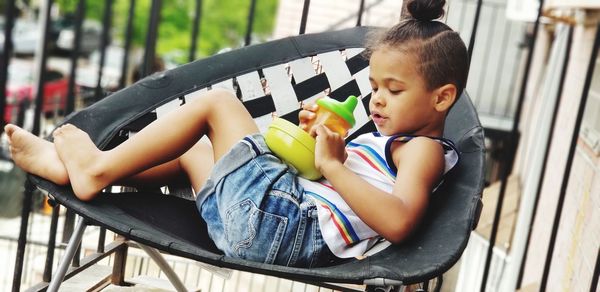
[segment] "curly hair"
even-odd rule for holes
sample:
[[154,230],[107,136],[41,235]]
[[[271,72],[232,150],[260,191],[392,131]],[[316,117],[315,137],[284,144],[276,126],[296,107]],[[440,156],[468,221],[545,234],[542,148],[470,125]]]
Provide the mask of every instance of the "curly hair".
[[446,84],[455,84],[458,98],[461,94],[466,85],[469,66],[468,55],[466,47],[459,35],[444,23],[438,20],[444,15],[445,0],[413,0],[406,3],[407,17],[399,23],[384,31],[379,31],[369,37],[365,54],[367,58],[376,50],[383,47],[393,48],[414,56],[417,71],[423,78],[429,91]]

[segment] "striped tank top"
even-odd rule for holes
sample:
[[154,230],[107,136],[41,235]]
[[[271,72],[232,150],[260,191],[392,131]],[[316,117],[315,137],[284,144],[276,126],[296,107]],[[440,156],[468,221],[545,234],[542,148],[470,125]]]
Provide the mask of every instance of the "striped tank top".
[[[327,180],[323,179],[316,181],[312,181],[299,177],[299,181],[304,189],[304,193],[314,198],[317,204],[319,224],[323,238],[332,252],[340,258],[356,257],[362,255],[379,240],[380,236],[363,222],[350,208]],[[416,136],[408,135],[384,136],[376,132],[361,135],[346,145],[348,157],[344,165],[372,185],[388,193],[392,193],[397,171],[391,156],[391,145],[393,141],[407,142]],[[458,153],[453,143],[449,140],[441,138],[431,138],[443,144],[445,155],[445,174],[458,163]]]

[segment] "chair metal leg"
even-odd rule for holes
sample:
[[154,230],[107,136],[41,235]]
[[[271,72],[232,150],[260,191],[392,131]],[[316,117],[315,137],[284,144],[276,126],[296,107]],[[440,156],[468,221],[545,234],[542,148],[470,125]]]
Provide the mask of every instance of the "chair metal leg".
[[[383,286],[379,287],[367,286],[365,290],[367,292],[391,292],[404,291],[403,288],[403,286]],[[401,289],[403,290],[398,290]]]
[[433,292],[440,292],[442,287],[443,281],[443,273],[441,276],[440,274],[437,278],[436,284],[434,289]]
[[16,257],[15,268],[13,278],[13,282],[12,291],[16,292],[20,291],[21,280],[22,276],[24,260],[24,256],[26,247],[27,233],[29,218],[31,211],[31,206],[32,202],[33,192],[36,188],[29,179],[26,179],[24,186],[23,201],[22,205],[21,222],[20,230],[18,240],[17,252]]
[[155,249],[142,244],[138,244],[155,262],[159,267],[165,274],[171,283],[178,292],[187,292],[187,289],[179,278],[160,253]]
[[77,224],[74,232],[70,239],[58,268],[54,275],[52,277],[47,291],[52,292],[58,291],[59,288],[66,274],[70,264],[82,239],[84,231],[87,225],[85,218],[80,218]]

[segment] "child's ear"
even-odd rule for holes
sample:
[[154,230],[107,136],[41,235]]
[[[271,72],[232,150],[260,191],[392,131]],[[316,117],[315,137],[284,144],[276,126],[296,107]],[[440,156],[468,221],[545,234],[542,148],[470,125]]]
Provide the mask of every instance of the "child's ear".
[[448,110],[454,103],[456,99],[457,89],[455,85],[451,84],[447,84],[442,86],[435,90],[436,94],[435,95],[435,101],[434,108],[439,112],[444,112]]

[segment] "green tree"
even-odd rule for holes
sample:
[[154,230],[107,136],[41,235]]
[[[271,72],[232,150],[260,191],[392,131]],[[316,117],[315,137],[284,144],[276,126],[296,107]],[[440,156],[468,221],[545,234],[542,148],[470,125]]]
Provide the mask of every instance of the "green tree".
[[[242,46],[245,37],[251,0],[203,0],[197,56],[201,57],[213,54],[224,48]],[[178,51],[182,53],[177,61],[182,63],[187,61],[187,53],[191,46],[191,36],[196,0],[170,0],[162,2],[161,17],[157,47],[157,52],[162,55]],[[253,40],[261,41],[269,37],[272,33],[278,0],[257,0],[253,26]],[[134,21],[134,31],[132,41],[135,47],[143,47],[145,43],[151,6],[151,0],[136,0],[136,5]],[[129,10],[130,0],[114,0],[112,15],[112,35],[115,42],[122,43]],[[101,21],[106,1],[97,1],[87,0],[86,18]],[[55,2],[62,14],[75,11],[77,4],[79,0],[58,0]]]

